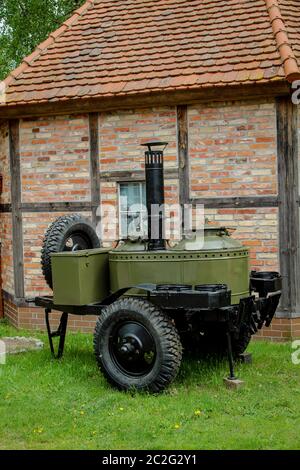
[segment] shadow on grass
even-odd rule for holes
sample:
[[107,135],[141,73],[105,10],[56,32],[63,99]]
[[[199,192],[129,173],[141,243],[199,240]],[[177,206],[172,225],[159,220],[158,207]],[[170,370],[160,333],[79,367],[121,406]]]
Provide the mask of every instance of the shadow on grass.
[[227,373],[228,368],[227,359],[216,355],[200,355],[196,356],[191,354],[184,354],[182,365],[177,378],[177,383],[181,385],[190,385],[213,384],[217,385]]
[[[71,375],[81,384],[86,383],[87,387],[92,384],[95,385],[99,380],[99,386],[111,387],[107,383],[103,375],[98,368],[94,354],[93,347],[93,338],[89,335],[68,335],[64,355],[61,360],[52,359],[49,347],[46,341],[43,355],[44,365],[49,365],[61,374]],[[228,366],[226,358],[213,355],[205,355],[198,353],[192,353],[186,351],[177,377],[173,384],[166,391],[167,395],[178,388],[185,389],[192,387],[213,386],[219,387],[223,379],[228,373]],[[41,357],[39,362],[43,360]]]
[[[181,387],[198,386],[204,384],[212,384],[219,385],[223,378],[227,373],[228,366],[226,359],[220,358],[216,356],[196,356],[189,354],[185,354],[177,377],[174,383],[173,387]],[[97,366],[95,357],[92,349],[74,348],[76,347],[68,349],[61,364],[62,367],[67,367],[68,363],[76,364],[77,368],[82,371],[82,380],[92,380],[100,374],[103,377]]]

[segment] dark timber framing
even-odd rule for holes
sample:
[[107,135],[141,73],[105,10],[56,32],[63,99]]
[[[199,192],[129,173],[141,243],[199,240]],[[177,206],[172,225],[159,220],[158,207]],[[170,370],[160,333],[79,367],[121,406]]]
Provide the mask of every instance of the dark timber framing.
[[188,105],[181,105],[177,107],[177,137],[178,141],[177,143],[178,147],[179,181],[179,197],[181,205],[189,204],[190,200],[190,188],[189,165],[189,151],[188,128]]
[[11,197],[12,205],[11,203],[12,215],[12,236],[14,272],[14,278],[15,296],[18,298],[24,298],[24,266],[23,243],[23,226],[21,206],[21,182],[20,157],[19,120],[11,120],[9,123],[9,152],[10,160],[11,182]]
[[[55,212],[87,212],[92,211],[93,205],[89,202],[54,202],[52,203],[42,202],[40,203],[25,203],[21,204],[21,211],[24,213],[37,213],[50,212],[48,213]],[[99,206],[94,206],[97,207]]]
[[[130,181],[143,182],[145,181],[145,172],[142,170],[137,170],[133,171],[110,171],[100,172],[100,177],[101,181],[108,182],[126,182]],[[178,180],[178,170],[176,169],[165,168],[165,174],[166,178],[170,179],[174,179]]]
[[299,187],[298,164],[298,111],[297,106],[293,105],[290,97],[280,97],[276,99],[277,121],[278,170],[279,186],[279,233],[280,255],[280,267],[283,278],[283,293],[281,301],[281,311],[288,317],[300,317],[300,237],[299,214]]
[[244,100],[250,100],[277,96],[286,94],[288,96],[290,92],[290,85],[283,79],[283,81],[262,84],[242,85],[227,87],[220,87],[220,93],[215,86],[201,88],[197,90],[190,89],[173,91],[161,91],[154,93],[142,93],[135,95],[116,95],[112,97],[94,97],[83,99],[64,100],[48,103],[48,102],[13,106],[0,106],[0,119],[33,117],[34,116],[43,116],[89,112],[98,112],[137,108],[144,108],[148,106],[176,106],[180,103],[190,104],[199,102],[208,103],[221,101]]
[[[220,198],[216,197],[206,198],[191,198],[186,203],[199,204],[204,204],[206,208],[220,209],[225,208],[242,208],[279,207],[279,200],[278,196],[256,196],[252,197],[228,197]],[[20,205],[21,212],[26,213],[38,213],[47,212],[51,213],[60,212],[87,212],[96,210],[99,205],[98,202],[94,204],[90,202],[54,202],[52,203],[42,202],[40,203],[24,203]],[[108,182],[125,182],[132,181],[145,182],[143,172],[112,172],[110,173],[103,173],[101,177],[101,181]],[[178,180],[178,172],[175,170],[166,170],[165,174],[168,179]],[[11,204],[0,204],[0,213],[8,213],[12,212]],[[300,199],[298,203],[300,206]]]
[[[190,191],[188,104],[176,105],[177,113],[177,121],[178,169],[166,169],[166,178],[179,180],[179,195],[181,204],[204,204],[207,209],[218,209],[227,208],[234,209],[279,207],[279,237],[280,269],[283,276],[283,293],[278,316],[290,318],[300,317],[300,218],[299,213],[300,199],[299,195],[298,130],[298,108],[291,103],[290,95],[276,97],[278,172],[278,195],[264,196],[191,198]],[[97,209],[101,203],[101,181],[119,182],[126,181],[144,181],[144,171],[117,171],[101,172],[99,157],[99,112],[90,112],[89,117],[90,150],[91,192],[91,201],[81,202],[58,202],[22,203],[21,194],[20,148],[19,135],[19,119],[13,119],[9,120],[9,147],[11,178],[11,204],[0,204],[0,213],[12,213],[12,229],[15,291],[14,303],[24,301],[24,270],[22,213],[57,212],[91,212],[94,224],[98,222]]]
[[97,215],[97,210],[101,203],[100,186],[100,181],[99,142],[99,113],[89,113],[89,122],[90,144],[90,162],[91,184],[91,192],[92,214],[92,219],[95,226],[99,222],[99,218]]
[[12,211],[11,204],[0,204],[0,213],[11,213]]
[[257,208],[278,207],[279,203],[278,196],[255,196],[251,197],[222,197],[200,198],[195,198],[191,199],[191,202],[196,205],[197,204],[204,204],[206,208],[218,209],[227,208]]

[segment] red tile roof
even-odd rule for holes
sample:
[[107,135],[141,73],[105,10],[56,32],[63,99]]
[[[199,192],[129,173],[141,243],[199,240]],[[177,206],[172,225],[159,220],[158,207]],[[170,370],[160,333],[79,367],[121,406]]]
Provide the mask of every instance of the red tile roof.
[[298,0],[87,0],[81,8],[31,54],[6,80],[6,104],[13,106],[37,103],[48,103],[81,98],[120,96],[181,89],[240,85],[300,79],[300,13]]

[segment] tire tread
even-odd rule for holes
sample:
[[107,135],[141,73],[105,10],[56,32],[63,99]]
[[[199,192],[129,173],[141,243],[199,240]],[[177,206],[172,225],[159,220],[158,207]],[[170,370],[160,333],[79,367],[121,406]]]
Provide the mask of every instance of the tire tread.
[[121,299],[104,309],[96,324],[94,339],[94,351],[99,368],[106,378],[108,382],[122,390],[127,389],[127,387],[122,387],[114,381],[103,366],[98,349],[99,338],[102,334],[102,327],[104,323],[121,310],[128,310],[133,309],[140,312],[149,319],[156,330],[161,339],[164,350],[164,360],[161,366],[160,372],[154,381],[145,388],[152,392],[157,393],[165,389],[176,377],[182,361],[182,347],[180,338],[176,328],[169,317],[148,301],[128,297]]
[[[45,234],[41,254],[41,259],[42,271],[45,279],[48,285],[52,290],[53,286],[52,278],[51,259],[51,254],[59,252],[58,246],[60,241],[64,236],[65,233],[76,223],[80,223],[88,225],[91,230],[93,228],[88,221],[78,214],[71,214],[62,216],[55,220],[48,228]],[[98,246],[96,246],[96,239],[94,235],[93,244],[95,248],[100,247],[100,244],[98,240]]]

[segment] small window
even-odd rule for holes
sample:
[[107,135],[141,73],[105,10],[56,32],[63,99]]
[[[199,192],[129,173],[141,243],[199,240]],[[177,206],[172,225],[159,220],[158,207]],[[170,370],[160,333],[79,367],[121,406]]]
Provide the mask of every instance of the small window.
[[120,225],[120,236],[122,239],[126,239],[130,237],[143,237],[147,236],[147,225],[148,227],[147,219],[146,196],[146,188],[144,183],[121,183],[119,186],[119,203]]

